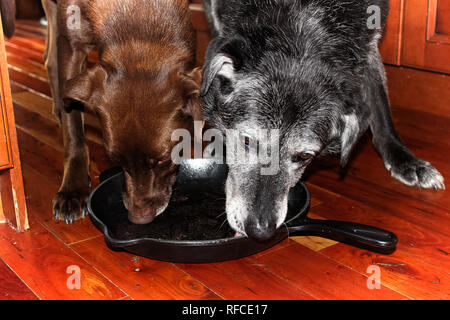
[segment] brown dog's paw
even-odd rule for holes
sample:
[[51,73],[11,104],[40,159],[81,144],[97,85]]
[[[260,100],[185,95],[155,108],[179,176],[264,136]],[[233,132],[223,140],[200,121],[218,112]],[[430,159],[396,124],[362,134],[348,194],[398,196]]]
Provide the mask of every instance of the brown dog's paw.
[[87,203],[90,192],[89,189],[81,189],[83,190],[65,191],[61,191],[56,194],[53,200],[53,207],[55,219],[58,220],[65,221],[66,224],[71,224],[75,221],[87,217]]

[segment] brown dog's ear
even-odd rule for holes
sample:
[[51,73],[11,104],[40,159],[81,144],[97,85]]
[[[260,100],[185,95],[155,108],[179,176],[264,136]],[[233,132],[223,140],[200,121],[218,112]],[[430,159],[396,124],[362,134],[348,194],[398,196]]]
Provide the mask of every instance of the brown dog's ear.
[[187,98],[187,102],[183,110],[186,114],[190,115],[196,121],[203,121],[202,106],[202,102],[200,96],[200,89],[202,81],[202,76],[200,68],[194,68],[191,72],[182,74],[182,83],[185,96]]
[[183,112],[188,115],[192,117],[194,121],[194,140],[201,144],[202,140],[204,123],[203,119],[202,104],[202,100],[200,96],[200,91],[202,80],[202,74],[200,68],[194,68],[191,72],[186,74],[182,74],[182,83],[184,92],[186,99],[186,103],[183,107]]
[[201,69],[199,68],[194,68],[193,70],[188,73],[183,73],[181,74],[182,80],[181,78],[184,87],[184,91],[186,95],[197,95],[200,93],[200,89],[202,81],[202,76]]
[[96,65],[74,78],[67,81],[64,88],[63,101],[64,108],[67,113],[69,113],[73,110],[85,111],[85,108],[92,110],[99,104],[104,88],[104,84],[106,77],[106,72],[100,65]]

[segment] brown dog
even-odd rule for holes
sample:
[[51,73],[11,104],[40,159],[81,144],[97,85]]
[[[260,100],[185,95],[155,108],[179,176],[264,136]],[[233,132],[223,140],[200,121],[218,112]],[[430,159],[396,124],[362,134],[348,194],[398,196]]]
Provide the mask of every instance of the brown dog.
[[[129,220],[139,224],[149,223],[167,207],[176,173],[176,167],[170,159],[171,151],[175,143],[171,141],[172,131],[181,128],[193,131],[193,120],[201,120],[201,104],[199,98],[199,89],[201,82],[201,72],[194,67],[195,59],[194,34],[191,23],[187,0],[58,0],[56,5],[52,0],[42,0],[49,24],[47,41],[46,64],[54,98],[54,111],[61,121],[65,146],[64,175],[61,187],[53,201],[55,217],[70,223],[86,215],[86,202],[90,192],[89,159],[83,128],[82,110],[98,115],[106,148],[109,155],[125,169],[124,205],[129,209]],[[88,52],[95,49],[99,51],[99,62],[92,68],[86,68]]]

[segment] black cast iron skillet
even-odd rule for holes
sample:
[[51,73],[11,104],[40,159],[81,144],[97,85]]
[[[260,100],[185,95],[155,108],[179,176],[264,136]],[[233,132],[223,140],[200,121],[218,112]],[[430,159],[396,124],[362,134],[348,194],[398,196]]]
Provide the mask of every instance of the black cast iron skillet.
[[125,251],[148,258],[172,262],[189,263],[209,263],[242,258],[268,249],[289,236],[312,235],[328,238],[381,253],[392,253],[396,249],[397,237],[391,232],[360,224],[338,221],[315,220],[307,218],[310,202],[310,195],[306,186],[301,182],[292,188],[289,195],[288,212],[285,224],[279,228],[273,238],[262,243],[246,237],[234,237],[235,232],[230,228],[226,220],[224,187],[228,170],[226,165],[217,165],[212,160],[196,159],[184,161],[180,167],[171,202],[165,211],[148,225],[135,225],[128,221],[128,214],[122,202],[123,176],[121,169],[115,168],[103,173],[100,178],[101,183],[90,196],[88,203],[88,209],[91,219],[96,226],[103,231],[106,243],[112,250]]

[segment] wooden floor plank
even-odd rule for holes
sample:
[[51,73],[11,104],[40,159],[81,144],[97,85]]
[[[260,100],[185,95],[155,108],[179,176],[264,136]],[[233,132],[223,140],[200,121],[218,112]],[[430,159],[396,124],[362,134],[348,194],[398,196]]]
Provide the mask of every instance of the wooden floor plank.
[[18,83],[16,82],[11,81],[10,83],[11,93],[13,94],[17,93],[24,92],[26,89]]
[[21,19],[19,24],[17,25],[17,29],[27,31],[32,33],[36,37],[40,37],[42,38],[46,36],[47,32],[46,27],[41,24],[39,20],[38,20]]
[[[396,193],[382,186],[352,177],[348,177],[337,185],[336,180],[327,173],[321,172],[311,177],[309,181],[314,184],[339,192],[349,198],[356,200],[381,212],[388,212],[393,215],[429,230],[446,236],[450,235],[450,224],[443,224],[443,221],[448,221],[450,215],[447,211],[417,199],[420,195],[420,190],[417,190],[417,197],[413,198],[403,197]],[[449,191],[442,191],[446,193]]]
[[292,240],[312,250],[316,251],[320,251],[326,248],[328,248],[337,244],[338,242],[328,239],[320,237],[312,236],[298,236],[296,237],[291,237]]
[[27,202],[29,209],[30,215],[39,221],[59,239],[67,244],[81,241],[103,235],[92,224],[88,218],[77,221],[72,225],[68,225],[61,221],[56,221],[53,216],[52,200],[59,188],[59,185],[47,180],[45,184],[41,183],[47,178],[41,175],[26,163],[23,165],[25,174],[24,175],[25,190],[27,191]]
[[136,299],[169,300],[173,299],[182,300],[199,300],[220,299],[220,297],[210,290],[197,280],[170,263],[161,262],[137,257],[127,253],[121,252],[114,252],[107,248],[103,238],[96,238],[91,240],[85,241],[71,245],[71,248],[84,258],[93,266],[101,272],[108,275],[111,280],[119,285],[131,298]]
[[[449,206],[450,208],[450,198],[447,190],[441,191],[412,188],[405,185],[393,178],[391,176],[384,167],[376,152],[371,147],[367,147],[354,163],[349,167],[348,176],[357,178],[361,181],[365,181],[367,190],[373,185],[381,186],[395,196],[401,198],[410,198],[427,204],[431,208],[435,208],[446,211]],[[446,166],[442,165],[442,163],[437,161],[432,162],[440,170],[444,177],[448,176]]]
[[[406,186],[397,180],[391,177],[390,173],[385,169],[381,158],[375,151],[368,135],[359,145],[353,161],[348,168],[348,175],[379,184],[395,192],[405,196],[414,197],[431,204],[439,206],[444,197],[440,197],[444,193],[441,191],[435,192],[435,190],[420,190]],[[402,134],[404,141],[418,157],[430,162],[443,174],[444,178],[450,173],[450,165],[447,160],[447,156],[445,152],[435,152],[436,149],[450,150],[450,146],[446,147],[445,143],[440,144],[428,134],[424,134],[414,138],[410,136],[412,132],[424,132],[425,125],[421,125],[420,127],[410,130],[404,130],[404,132],[409,132],[409,134]],[[442,131],[442,134],[450,134],[450,131]],[[437,126],[430,121],[429,127]],[[440,136],[441,133],[437,131],[435,136]],[[400,129],[404,127],[399,125]]]
[[59,152],[57,148],[50,147],[49,145],[33,136],[30,135],[26,132],[19,128],[17,131],[19,143],[21,147],[20,152],[22,161],[45,177],[49,181],[52,183],[58,184],[61,180],[63,173],[63,167],[62,163],[63,159],[63,155]]
[[27,59],[23,59],[23,58],[11,53],[12,54],[8,54],[8,59],[7,57],[8,64],[22,70],[27,73],[32,74],[42,79],[46,79],[47,77],[47,73],[43,65]]
[[284,279],[305,292],[317,299],[343,300],[352,299],[364,299],[387,300],[406,299],[406,297],[384,286],[377,290],[368,289],[367,282],[368,277],[353,270],[321,254],[307,248],[299,244],[295,244],[276,251],[271,254],[254,259],[254,263],[266,269],[275,275]]
[[[426,228],[402,219],[388,211],[382,210],[378,210],[370,206],[365,205],[358,201],[345,197],[335,198],[329,197],[324,200],[323,204],[312,209],[312,212],[326,219],[350,221],[369,225],[392,231],[396,234],[399,239],[397,250],[418,260],[423,261],[432,265],[440,265],[445,268],[450,269],[450,259],[447,253],[450,252],[450,237],[437,233],[431,232]],[[315,186],[310,184],[311,192],[315,191]]]
[[226,300],[279,300],[283,299],[298,300],[309,300],[313,299],[310,295],[266,270],[265,266],[255,265],[252,260],[244,259],[219,263],[207,264],[177,264],[177,266],[216,292]]
[[16,127],[20,130],[27,133],[42,142],[50,146],[62,154],[64,151],[62,135],[60,128],[55,122],[51,122],[35,113],[31,113],[27,110],[16,104],[14,104],[14,109],[16,121]]
[[33,92],[38,93],[47,97],[51,97],[51,93],[49,84],[47,79],[43,79],[27,73],[13,66],[9,66],[9,75],[11,80],[17,83],[20,83],[23,87],[31,89]]
[[[52,99],[43,97],[36,94],[32,92],[21,92],[13,95],[13,102],[18,105],[26,109],[31,112],[36,113],[47,119],[51,120],[52,122],[59,123],[59,121],[56,116],[53,112],[53,103]],[[85,125],[92,128],[100,130],[100,125],[97,117],[90,114],[85,113],[84,116]]]
[[[119,299],[127,295],[106,278],[95,270],[73,251],[58,240],[30,216],[30,231],[23,233],[18,233],[5,224],[0,225],[0,256],[30,288],[42,299],[70,300],[75,299]],[[72,289],[67,285],[70,275],[66,272],[70,266],[78,266],[81,271],[81,289]]]
[[26,285],[4,262],[0,257],[0,300],[37,300],[38,298]]
[[26,48],[30,50],[36,51],[38,53],[42,53],[42,55],[45,51],[45,40],[42,38],[31,37],[25,36],[23,33],[17,32],[14,37],[6,41],[6,42],[10,42],[16,44],[17,46]]
[[[438,149],[449,150],[450,144],[446,139],[436,139],[436,137],[448,136],[450,133],[449,119],[414,110],[408,110],[404,108],[393,107],[394,122],[399,132],[405,142],[417,156],[431,162],[441,171],[445,179],[450,173],[450,164],[447,160],[448,156],[447,152],[434,152]],[[348,175],[357,177],[362,180],[375,183],[386,188],[395,193],[399,193],[405,196],[416,198],[434,205],[439,206],[447,199],[449,202],[442,206],[448,209],[450,202],[450,197],[445,193],[441,191],[437,192],[430,190],[422,190],[420,191],[415,188],[408,187],[392,178],[385,168],[381,159],[372,146],[370,134],[367,134],[358,144],[353,156],[353,160],[348,167]],[[334,166],[326,169],[335,173],[334,177],[338,178],[339,163],[336,161]]]
[[44,58],[42,53],[19,46],[11,42],[6,42],[5,45],[6,51],[8,55],[13,54],[22,57],[23,59],[27,59],[41,64],[43,67],[44,65]]
[[328,248],[321,251],[325,255],[349,267],[362,273],[366,272],[372,266],[376,266],[380,268],[380,282],[384,285],[413,299],[428,300],[448,300],[450,297],[450,274],[442,270],[440,266],[436,266],[413,259],[409,256],[398,252],[391,256],[381,255],[341,244],[332,248]]
[[[346,176],[342,180],[337,169],[333,167],[313,170],[308,177],[308,181],[324,188],[358,201],[379,211],[384,211],[415,224],[448,236],[450,234],[449,223],[442,223],[450,220],[450,214],[448,210],[450,203],[449,191],[422,190],[408,187],[393,179],[384,167],[383,163],[370,144],[370,141],[363,141],[359,147],[359,151],[350,165]],[[436,163],[445,177],[449,175],[448,165],[436,160],[432,147],[428,146],[432,142],[425,142],[422,150],[415,150],[418,155]]]
[[[16,116],[16,124],[19,129],[26,132],[40,141],[48,145],[62,153],[64,149],[62,139],[62,132],[58,121],[51,111],[51,106],[48,99],[37,96],[30,92],[23,92],[13,96],[14,108]],[[106,160],[106,156],[103,144],[103,140],[99,130],[86,125],[85,130],[88,145],[90,148],[91,159],[96,162],[97,165]]]
[[271,248],[268,249],[255,254],[251,257],[255,258],[260,257],[267,254],[270,254],[275,251],[279,250],[283,248],[291,245],[294,244],[295,241],[289,237],[285,239]]
[[[33,165],[41,166],[42,165],[47,167],[52,171],[62,174],[63,152],[62,134],[58,125],[41,118],[39,115],[33,114],[25,115],[27,114],[22,108],[15,106],[16,119],[17,129],[21,132],[22,136],[27,135],[26,141],[34,140],[38,145],[27,144],[21,148],[29,155],[35,155],[31,160],[35,160]],[[92,140],[90,136],[86,141],[88,146],[91,163],[91,179],[97,178],[101,172],[115,165],[114,163],[109,161],[105,148]],[[39,151],[42,148],[48,151],[44,154]],[[29,121],[28,118],[34,118],[34,121]],[[56,179],[61,180],[58,175]],[[46,133],[51,133],[51,135],[46,135]],[[42,159],[38,159],[41,155]]]
[[[312,250],[316,251],[320,251],[326,248],[336,245],[338,242],[326,238],[314,236],[291,236],[290,239]],[[309,212],[308,214],[308,218],[315,219],[323,220],[324,219],[313,212]],[[314,211],[315,206],[310,209]],[[324,198],[323,198],[318,197],[323,201]]]

